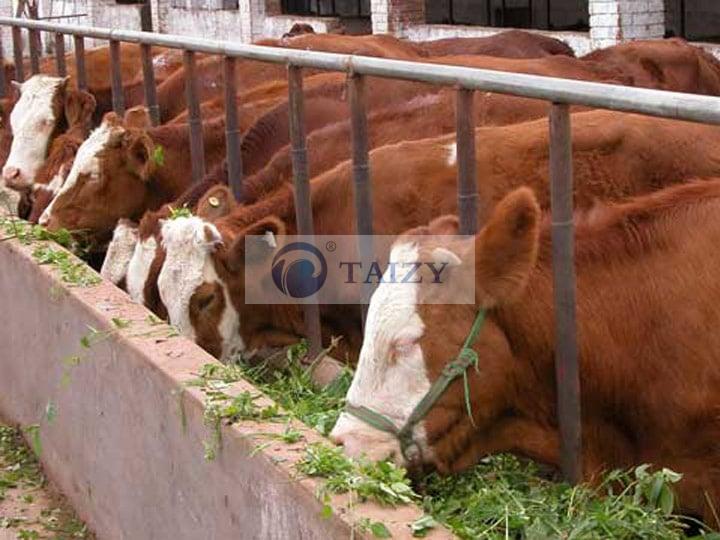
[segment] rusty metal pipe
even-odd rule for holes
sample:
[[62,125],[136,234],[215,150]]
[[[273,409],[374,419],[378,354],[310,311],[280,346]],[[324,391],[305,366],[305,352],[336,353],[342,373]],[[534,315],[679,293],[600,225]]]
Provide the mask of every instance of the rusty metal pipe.
[[12,30],[13,50],[15,69],[15,80],[21,83],[25,81],[23,59],[23,48],[21,28],[19,27],[13,27]]
[[55,44],[55,51],[56,69],[58,77],[67,77],[67,70],[65,54],[65,48],[64,35],[60,33],[56,33],[54,36]]
[[79,90],[87,91],[88,88],[85,64],[85,58],[84,37],[80,35],[74,35],[74,47],[76,70],[76,83]]
[[[373,260],[373,218],[372,189],[369,165],[369,148],[365,77],[360,75],[352,75],[349,80],[349,89],[352,135],[352,152],[354,187],[355,191],[354,195],[356,214],[356,226],[358,237],[358,247],[360,260],[364,268],[368,268]],[[363,285],[361,306],[363,325],[367,315],[367,310],[374,288],[372,284],[368,283]]]
[[152,123],[155,127],[160,124],[160,114],[157,96],[157,92],[153,66],[151,45],[145,44],[141,44],[141,50],[143,77],[143,84],[145,105],[148,109]]
[[110,40],[110,60],[112,100],[113,108],[114,112],[120,116],[123,116],[125,112],[122,77],[120,61],[120,42],[116,40]]
[[[299,235],[310,239],[314,234],[306,143],[302,68],[290,65],[288,69],[289,93],[289,111],[291,150],[295,192],[296,221]],[[303,304],[305,328],[309,344],[309,357],[314,358],[321,351],[322,341],[319,306],[316,302]]]
[[40,60],[39,62],[40,52],[39,48],[40,40],[40,36],[38,30],[30,30],[28,36],[30,60],[30,64],[31,74],[34,75],[40,73]]
[[556,375],[558,419],[561,437],[560,456],[561,468],[564,478],[574,485],[582,480],[581,427],[580,379],[579,375],[576,318],[576,279],[574,261],[572,134],[569,106],[565,104],[552,104],[550,112],[550,179],[552,223],[552,243],[555,313],[556,343],[555,371]]
[[243,182],[242,161],[239,122],[236,98],[236,59],[232,57],[224,57],[224,81],[225,85],[224,96],[224,102],[226,118],[226,153],[228,172],[228,183],[237,201],[243,201]]
[[458,89],[456,96],[456,135],[458,190],[458,212],[460,223],[460,234],[467,235],[473,235],[477,232],[478,222],[478,200],[475,129],[474,91],[465,89]]
[[189,126],[190,145],[192,168],[192,176],[193,182],[197,183],[201,181],[205,173],[205,163],[202,125],[195,70],[195,54],[191,51],[185,51],[183,56],[185,72],[185,86],[187,106],[189,114],[188,122]]

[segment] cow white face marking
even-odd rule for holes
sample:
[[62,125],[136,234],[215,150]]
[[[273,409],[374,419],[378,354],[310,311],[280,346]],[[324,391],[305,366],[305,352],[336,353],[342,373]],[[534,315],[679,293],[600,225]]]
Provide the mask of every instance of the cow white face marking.
[[[371,298],[359,362],[350,388],[347,395],[347,402],[355,406],[365,406],[391,419],[399,428],[404,425],[415,407],[428,391],[431,385],[427,375],[423,353],[418,342],[424,332],[424,325],[417,311],[418,293],[418,284],[394,284],[381,282]],[[383,459],[393,454],[398,461],[402,460],[398,442],[393,436],[375,429],[354,416],[342,413],[330,437],[344,445],[345,452],[354,457],[364,454],[373,459]],[[401,243],[393,247],[390,259],[395,262],[411,263],[419,260],[418,246],[413,243]],[[415,427],[415,438],[422,447],[427,457],[429,451],[425,442],[425,432],[422,422]]]
[[222,352],[221,359],[227,359],[233,354],[244,350],[245,346],[239,334],[240,317],[231,300],[227,285],[217,274],[212,257],[217,246],[222,243],[222,237],[215,226],[195,216],[165,221],[162,226],[162,244],[166,251],[166,258],[158,278],[158,286],[160,297],[167,309],[170,322],[178,328],[182,334],[193,340],[197,339],[196,331],[190,319],[190,304],[192,296],[203,283],[219,283],[223,291],[225,307],[221,317],[217,323],[217,328],[222,340]]
[[133,301],[141,304],[145,302],[144,291],[152,263],[156,255],[157,249],[156,237],[152,236],[136,243],[129,262],[127,272],[127,292]]
[[13,137],[9,155],[3,169],[3,179],[17,187],[30,186],[38,170],[46,159],[49,142],[58,120],[53,105],[56,94],[65,83],[65,79],[44,75],[34,75],[20,86],[20,97],[10,113],[10,124]]
[[94,130],[86,140],[79,147],[74,161],[66,179],[56,196],[40,217],[39,222],[42,225],[46,225],[50,219],[56,201],[61,197],[65,197],[77,186],[79,175],[87,175],[91,181],[100,181],[100,161],[98,155],[107,145],[113,132],[116,128],[108,123],[102,123],[98,128]]
[[457,146],[456,141],[446,146],[448,152],[447,163],[450,166],[455,166],[457,163]]
[[101,269],[101,275],[116,285],[117,285],[127,276],[128,268],[138,237],[137,227],[126,221],[120,221],[114,230],[113,237],[108,247],[105,259]]

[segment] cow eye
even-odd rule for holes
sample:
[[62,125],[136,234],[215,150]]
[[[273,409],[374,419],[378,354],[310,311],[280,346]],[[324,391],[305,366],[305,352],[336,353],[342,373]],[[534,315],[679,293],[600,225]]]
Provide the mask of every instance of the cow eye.
[[395,356],[400,357],[409,356],[407,355],[411,354],[417,345],[417,340],[415,339],[402,338],[394,342],[393,347]]
[[215,293],[211,293],[199,299],[197,304],[198,310],[205,310],[211,306],[215,299]]

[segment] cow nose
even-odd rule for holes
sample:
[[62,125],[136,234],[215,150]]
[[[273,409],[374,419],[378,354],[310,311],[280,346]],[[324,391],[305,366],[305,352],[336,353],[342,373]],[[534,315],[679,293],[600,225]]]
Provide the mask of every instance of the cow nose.
[[4,167],[2,171],[2,177],[6,184],[11,187],[11,183],[14,183],[20,177],[21,173],[19,168],[10,166],[8,167]]

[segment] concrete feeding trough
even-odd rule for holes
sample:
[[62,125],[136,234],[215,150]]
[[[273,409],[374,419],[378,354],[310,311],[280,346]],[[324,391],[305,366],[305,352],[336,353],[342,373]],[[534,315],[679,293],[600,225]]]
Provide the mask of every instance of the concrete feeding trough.
[[[130,302],[124,293],[106,281],[89,287],[69,286],[51,265],[39,266],[32,253],[38,247],[13,240],[0,241],[0,297],[4,311],[0,328],[0,416],[22,426],[39,425],[40,459],[46,472],[68,498],[81,518],[103,539],[228,539],[355,538],[372,535],[357,526],[365,518],[384,523],[394,538],[411,537],[408,525],[423,515],[420,509],[411,505],[394,508],[352,501],[346,496],[331,496],[332,516],[322,517],[323,504],[316,496],[322,481],[298,476],[294,466],[303,457],[306,444],[324,440],[317,432],[297,424],[305,439],[292,445],[269,437],[258,438],[258,432],[281,433],[285,426],[278,423],[243,422],[221,427],[222,445],[214,461],[204,459],[204,444],[214,433],[204,422],[204,396],[201,389],[186,385],[212,358],[194,344],[174,334],[170,327],[153,321],[146,309]],[[429,533],[429,538],[448,538],[452,535],[440,526]],[[236,390],[258,392],[251,384],[240,382]]]

